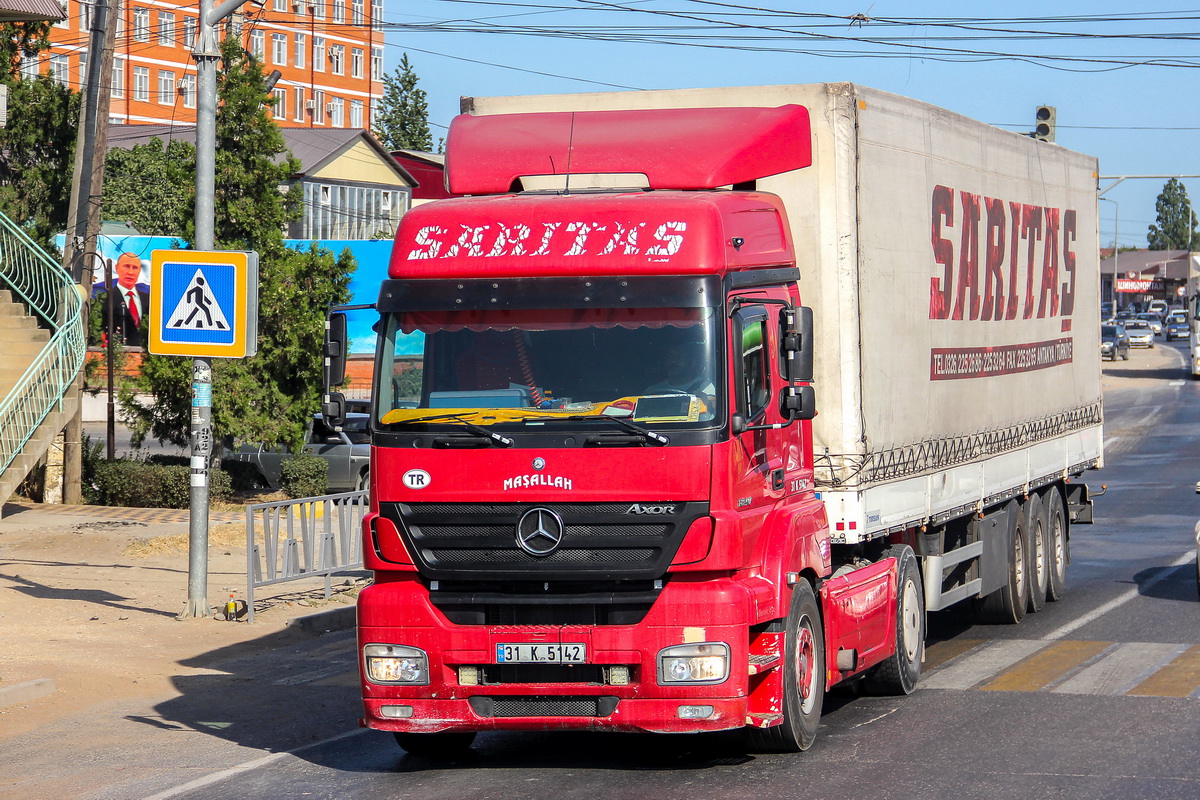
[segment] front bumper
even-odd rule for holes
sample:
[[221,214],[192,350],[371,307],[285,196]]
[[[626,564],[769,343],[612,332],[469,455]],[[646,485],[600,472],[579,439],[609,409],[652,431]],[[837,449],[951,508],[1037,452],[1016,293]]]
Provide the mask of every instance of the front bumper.
[[[677,581],[668,584],[645,618],[637,625],[595,626],[510,626],[450,624],[431,604],[425,585],[414,579],[369,586],[359,597],[359,646],[365,726],[377,730],[415,732],[502,730],[594,730],[662,732],[700,732],[741,728],[748,723],[750,685],[748,627],[754,605],[750,591],[732,579],[697,582]],[[546,681],[529,680],[539,672],[532,668],[487,685],[460,684],[460,667],[495,669],[496,644],[527,642],[581,642],[587,646],[587,662],[574,679],[572,667],[555,665]],[[719,684],[659,685],[657,658],[659,651],[676,644],[720,641],[730,647],[729,676]],[[419,648],[429,655],[429,684],[421,686],[384,685],[367,682],[361,661],[362,646],[368,643],[390,643]],[[628,683],[608,683],[609,667],[624,667]]]

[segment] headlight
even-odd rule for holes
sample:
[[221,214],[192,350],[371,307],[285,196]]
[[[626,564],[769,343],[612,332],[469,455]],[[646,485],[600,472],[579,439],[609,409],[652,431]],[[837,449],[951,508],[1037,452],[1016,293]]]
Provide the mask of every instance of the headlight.
[[704,643],[673,646],[660,651],[658,655],[658,679],[660,684],[716,684],[726,680],[729,673],[729,647],[723,643]]
[[424,685],[429,683],[428,659],[425,652],[417,648],[405,646],[384,644],[366,644],[363,649],[366,677],[371,683],[388,684]]

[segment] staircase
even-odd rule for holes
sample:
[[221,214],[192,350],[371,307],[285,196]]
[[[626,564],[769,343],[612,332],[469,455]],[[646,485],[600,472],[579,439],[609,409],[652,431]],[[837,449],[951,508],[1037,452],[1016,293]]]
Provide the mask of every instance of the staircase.
[[4,215],[0,215],[0,503],[7,500],[45,453],[80,401],[68,393],[83,361],[85,351],[81,291],[68,274]]

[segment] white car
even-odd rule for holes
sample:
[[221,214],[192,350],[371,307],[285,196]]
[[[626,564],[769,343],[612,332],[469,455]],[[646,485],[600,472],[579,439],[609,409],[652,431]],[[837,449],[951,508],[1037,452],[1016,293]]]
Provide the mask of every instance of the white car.
[[1143,320],[1134,319],[1128,320],[1124,323],[1125,330],[1129,338],[1131,346],[1138,346],[1151,348],[1155,347],[1155,334],[1149,323]]

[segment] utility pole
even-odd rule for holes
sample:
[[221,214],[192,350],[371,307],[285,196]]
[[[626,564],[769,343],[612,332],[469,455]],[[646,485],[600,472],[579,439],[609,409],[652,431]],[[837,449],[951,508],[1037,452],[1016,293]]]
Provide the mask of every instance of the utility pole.
[[[93,283],[92,267],[102,220],[101,201],[110,99],[112,64],[116,26],[114,18],[119,11],[111,0],[95,0],[90,36],[88,70],[84,92],[83,117],[77,137],[76,154],[63,265],[80,287],[83,303],[82,323],[86,332],[91,287]],[[63,466],[63,502],[69,504],[82,503],[82,367],[71,391],[77,397],[76,408],[64,431]],[[110,410],[113,400],[110,390],[109,400]]]
[[[227,0],[214,8],[213,0],[200,0],[198,34],[192,54],[197,66],[197,88],[195,235],[194,248],[201,251],[215,250],[215,138],[217,99],[217,72],[220,50],[216,24],[238,10],[247,0]],[[211,422],[212,379],[211,357],[193,358],[193,396],[190,426],[191,455],[190,459],[189,572],[187,603],[179,618],[210,617],[207,595],[209,483],[209,464],[213,448]]]

